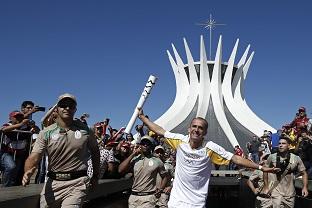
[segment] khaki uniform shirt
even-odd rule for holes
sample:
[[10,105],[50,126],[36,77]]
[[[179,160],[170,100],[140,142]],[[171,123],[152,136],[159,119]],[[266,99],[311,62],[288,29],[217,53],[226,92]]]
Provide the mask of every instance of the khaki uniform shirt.
[[133,165],[134,179],[132,189],[132,191],[139,192],[149,192],[156,191],[156,183],[157,173],[159,173],[162,177],[166,172],[163,162],[158,158],[151,156],[153,157],[147,158],[149,157],[144,157],[140,155],[132,160]]
[[[300,157],[291,153],[290,160],[290,168],[288,172],[285,177],[281,179],[281,180],[277,186],[272,192],[272,196],[275,195],[286,196],[291,197],[295,197],[296,194],[294,184],[294,174],[298,173],[299,172],[305,171],[305,167]],[[270,155],[267,160],[267,163],[271,168],[273,164],[273,166],[276,167],[277,153]],[[278,179],[276,174],[273,174],[274,178],[272,179],[275,181],[279,180]]]
[[89,145],[92,141],[96,144],[96,140],[93,135],[89,128],[84,124],[78,121],[73,121],[71,128],[65,132],[60,131],[61,129],[56,123],[49,126],[40,132],[38,138],[36,141],[32,152],[39,153],[43,153],[46,151],[48,155],[48,170],[56,172],[65,172],[72,171],[87,170],[87,161],[90,156],[89,149],[90,146],[98,146],[96,145]]

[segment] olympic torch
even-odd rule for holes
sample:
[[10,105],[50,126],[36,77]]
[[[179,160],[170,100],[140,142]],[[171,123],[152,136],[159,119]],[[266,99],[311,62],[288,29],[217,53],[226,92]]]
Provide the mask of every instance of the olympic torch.
[[134,110],[133,114],[124,132],[124,133],[128,134],[130,133],[138,115],[138,108],[142,108],[146,100],[150,93],[150,92],[154,85],[157,79],[155,76],[151,75],[150,76],[147,82],[139,100],[137,104],[135,109]]

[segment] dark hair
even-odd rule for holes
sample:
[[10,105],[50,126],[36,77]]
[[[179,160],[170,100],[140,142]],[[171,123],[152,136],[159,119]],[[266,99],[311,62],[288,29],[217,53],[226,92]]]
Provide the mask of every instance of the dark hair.
[[283,140],[282,139],[287,141],[288,144],[290,144],[290,139],[286,136],[282,134],[280,138],[279,139],[279,140]]
[[24,108],[28,105],[34,106],[34,102],[30,101],[23,101],[21,105],[22,108]]

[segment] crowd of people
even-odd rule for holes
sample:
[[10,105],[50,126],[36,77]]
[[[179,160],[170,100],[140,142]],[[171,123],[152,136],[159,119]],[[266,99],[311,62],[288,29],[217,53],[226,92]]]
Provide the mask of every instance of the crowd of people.
[[[285,190],[285,186],[290,186],[293,174],[300,174],[305,184],[307,178],[312,176],[312,131],[311,122],[307,117],[305,108],[299,108],[296,118],[276,133],[265,131],[262,137],[255,136],[246,144],[247,154],[238,144],[231,153],[213,142],[204,143],[204,138],[207,133],[208,127],[207,120],[200,118],[194,118],[188,129],[189,134],[185,135],[169,132],[151,121],[140,108],[138,117],[143,122],[135,127],[135,134],[124,134],[124,128],[112,128],[108,118],[88,126],[88,113],[76,118],[77,102],[75,96],[66,93],[60,96],[54,106],[50,108],[43,120],[40,129],[32,119],[32,114],[46,110],[36,105],[31,101],[22,102],[20,110],[9,113],[9,121],[1,127],[0,171],[2,175],[1,182],[2,187],[16,186],[29,184],[31,178],[35,174],[35,183],[46,183],[41,195],[40,203],[41,207],[52,206],[69,207],[74,204],[80,207],[87,194],[88,190],[96,185],[99,179],[129,177],[134,178],[129,199],[129,207],[204,207],[208,192],[210,175],[213,165],[225,165],[234,170],[245,167],[256,170],[250,178],[248,184],[257,196],[259,207],[272,207],[272,200],[277,208],[282,203],[292,208],[294,188]],[[304,183],[302,195],[307,196],[308,192]],[[274,185],[273,181],[283,181]]]
[[252,140],[246,144],[246,148],[248,152],[247,157],[254,162],[258,163],[268,156],[274,153],[277,153],[279,148],[279,138],[287,138],[289,145],[289,152],[294,154],[300,157],[304,164],[306,168],[308,175],[309,179],[312,179],[312,120],[307,117],[306,110],[304,107],[300,107],[297,112],[295,118],[289,123],[283,125],[277,132],[273,133],[269,131],[265,131],[261,137],[253,136]]
[[296,192],[294,184],[294,180],[297,178],[302,178],[302,186],[301,197],[308,197],[308,179],[312,179],[312,131],[311,120],[307,116],[305,107],[300,107],[294,119],[288,124],[283,125],[282,128],[275,133],[265,131],[261,137],[254,136],[252,141],[248,142],[246,146],[248,153],[248,158],[253,161],[262,165],[279,168],[281,170],[276,173],[263,174],[261,171],[255,170],[250,177],[247,183],[250,188],[256,196],[256,202],[255,207],[269,208],[286,207],[294,207]]

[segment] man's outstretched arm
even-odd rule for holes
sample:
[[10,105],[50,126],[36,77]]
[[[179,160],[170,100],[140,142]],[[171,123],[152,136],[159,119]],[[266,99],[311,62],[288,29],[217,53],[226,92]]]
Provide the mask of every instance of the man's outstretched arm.
[[233,155],[231,161],[236,164],[239,165],[249,168],[258,169],[263,171],[264,172],[268,172],[275,173],[280,171],[280,169],[278,168],[271,168],[263,166],[262,166],[251,161],[247,159],[241,157],[237,155]]
[[144,115],[143,110],[142,108],[138,108],[139,112],[138,114],[138,118],[145,124],[146,124],[149,129],[154,132],[158,135],[160,136],[164,136],[164,135],[166,131],[167,130],[165,130],[160,126],[156,124],[151,121]]

